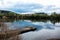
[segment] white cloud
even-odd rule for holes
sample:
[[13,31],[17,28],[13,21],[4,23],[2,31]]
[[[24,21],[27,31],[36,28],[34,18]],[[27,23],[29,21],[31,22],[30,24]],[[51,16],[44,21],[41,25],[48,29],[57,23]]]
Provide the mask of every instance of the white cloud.
[[[24,12],[26,13],[21,13],[22,14],[34,14],[34,12]],[[19,13],[19,14],[20,14],[20,13]]]
[[[34,11],[33,12],[39,12],[42,11],[42,12],[54,12],[54,11],[59,12],[60,9],[57,8],[60,8],[60,0],[36,0],[36,1],[35,0],[0,0],[0,9],[12,10],[12,9],[25,9],[26,8],[26,9],[30,9],[30,12]],[[33,5],[33,6],[29,6],[29,5],[36,4],[36,6],[39,5],[37,8],[33,9],[35,6]],[[39,7],[43,5],[43,7],[42,8],[38,8]],[[14,12],[15,10],[13,10]],[[24,7],[23,7],[24,6]],[[28,7],[27,7],[28,6]],[[50,6],[50,7],[49,7]],[[57,9],[57,10],[56,9]],[[28,11],[27,12],[28,12]]]

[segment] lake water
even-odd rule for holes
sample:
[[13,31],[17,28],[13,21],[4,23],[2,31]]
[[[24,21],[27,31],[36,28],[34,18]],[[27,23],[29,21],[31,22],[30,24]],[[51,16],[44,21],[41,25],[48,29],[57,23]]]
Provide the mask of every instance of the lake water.
[[20,35],[21,37],[21,39],[19,40],[46,40],[52,38],[60,38],[60,22],[57,22],[55,23],[48,20],[46,21],[37,21],[25,20],[16,20],[12,22],[5,22],[9,28],[10,30],[23,28],[29,26],[36,27],[38,29],[35,31],[31,31]]

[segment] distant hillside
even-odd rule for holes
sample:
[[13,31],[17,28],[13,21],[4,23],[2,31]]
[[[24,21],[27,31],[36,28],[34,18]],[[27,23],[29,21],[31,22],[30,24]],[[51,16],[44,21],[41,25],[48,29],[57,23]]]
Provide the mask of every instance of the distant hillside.
[[4,10],[0,10],[0,16],[12,16],[17,15],[17,13],[9,11]]
[[0,18],[20,18],[18,16],[20,15],[16,13],[11,11],[1,10],[0,11]]
[[0,14],[3,13],[3,14],[6,13],[6,14],[9,13],[15,13],[15,12],[4,10],[0,10]]
[[0,14],[3,13],[9,13],[11,11],[1,10],[0,9]]

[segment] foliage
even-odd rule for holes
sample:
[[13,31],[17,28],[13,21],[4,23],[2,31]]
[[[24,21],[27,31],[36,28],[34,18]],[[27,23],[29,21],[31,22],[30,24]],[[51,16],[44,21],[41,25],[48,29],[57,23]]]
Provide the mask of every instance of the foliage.
[[46,19],[50,20],[48,19],[52,20],[56,20],[56,19],[60,20],[60,14],[59,14],[55,12],[54,11],[51,15],[47,15],[49,14],[43,12],[39,13],[31,14],[18,14],[14,12],[9,11],[5,11],[1,10],[3,11],[0,10],[0,18],[3,18],[1,17],[6,16],[8,18],[12,18],[16,19],[14,18],[21,19],[33,19],[31,20],[35,19],[39,20],[37,19]]

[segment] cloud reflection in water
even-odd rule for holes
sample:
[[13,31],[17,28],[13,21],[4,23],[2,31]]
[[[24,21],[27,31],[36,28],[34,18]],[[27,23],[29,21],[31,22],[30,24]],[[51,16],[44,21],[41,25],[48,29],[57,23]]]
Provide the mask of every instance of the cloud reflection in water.
[[[60,23],[56,23],[55,25],[50,22],[46,23],[40,22],[35,22],[32,24],[39,25],[40,25],[44,28],[42,30],[34,31],[22,34],[21,37],[22,35],[22,40],[46,40],[52,38],[60,38],[60,27],[57,27],[57,25],[60,26]],[[52,30],[48,30],[50,29],[48,27],[54,28]]]

